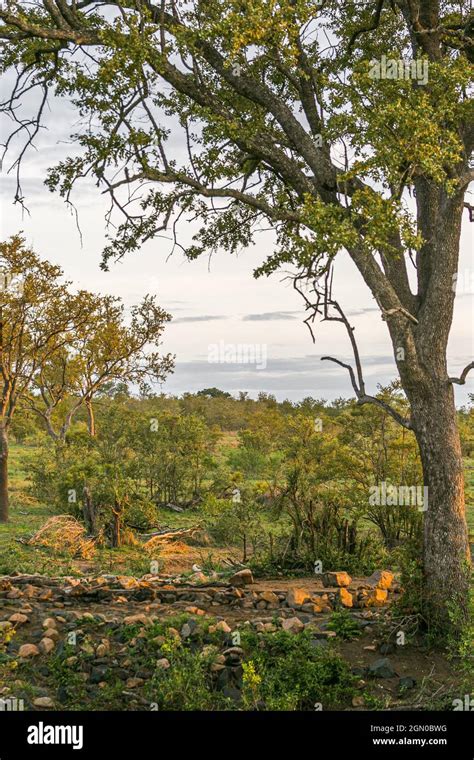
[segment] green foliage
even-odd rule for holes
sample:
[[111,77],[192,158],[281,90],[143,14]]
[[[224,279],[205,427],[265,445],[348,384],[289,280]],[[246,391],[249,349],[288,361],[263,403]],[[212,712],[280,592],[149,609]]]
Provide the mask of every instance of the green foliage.
[[311,634],[306,632],[297,636],[283,631],[272,634],[264,634],[259,645],[250,635],[242,638],[244,648],[252,642],[254,646],[251,656],[252,669],[247,671],[247,679],[244,679],[244,698],[249,704],[261,701],[267,710],[306,710],[340,708],[349,701],[354,693],[355,678],[351,675],[349,665],[336,653],[330,649],[324,649],[314,646],[311,641]]
[[327,626],[328,630],[335,631],[339,637],[345,640],[351,640],[361,635],[361,628],[357,621],[347,610],[333,612]]
[[158,710],[181,710],[188,711],[225,709],[229,702],[220,694],[213,689],[209,670],[212,656],[203,657],[200,653],[194,653],[187,648],[176,644],[174,639],[170,638],[162,648],[163,656],[167,656],[171,664],[170,668],[166,670],[160,668],[156,669],[147,687],[147,696],[151,703],[156,703]]

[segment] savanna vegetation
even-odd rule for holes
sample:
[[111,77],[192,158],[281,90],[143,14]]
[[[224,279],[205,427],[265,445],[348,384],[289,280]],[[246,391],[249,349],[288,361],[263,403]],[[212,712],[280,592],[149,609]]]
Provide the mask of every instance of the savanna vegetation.
[[[2,368],[6,390],[3,409],[3,523],[0,527],[0,573],[13,579],[20,574],[74,578],[166,576],[197,582],[224,581],[240,567],[250,568],[257,580],[318,577],[334,568],[364,579],[384,567],[399,577],[403,592],[392,608],[382,640],[388,648],[398,625],[425,647],[444,647],[459,668],[459,684],[470,679],[472,630],[452,604],[454,637],[440,630],[424,595],[422,533],[425,510],[422,467],[414,433],[399,425],[386,406],[405,416],[408,404],[398,381],[378,390],[379,405],[358,405],[356,399],[281,401],[263,391],[252,399],[244,390],[235,397],[214,387],[176,397],[153,390],[152,384],[173,370],[173,357],[159,353],[162,334],[169,317],[150,296],[126,314],[120,300],[73,290],[58,268],[41,259],[17,236],[1,246],[11,274],[2,299]],[[267,628],[239,632],[238,664],[224,665],[238,675],[238,688],[226,682],[219,669],[230,633],[221,641],[214,622],[206,617],[204,629],[184,614],[177,631],[172,620],[152,624],[146,635],[131,624],[106,626],[99,613],[82,613],[100,638],[96,642],[80,629],[81,652],[66,642],[48,659],[46,686],[61,695],[62,707],[81,710],[81,696],[98,709],[123,707],[121,676],[93,664],[101,651],[125,643],[138,675],[126,680],[143,688],[138,705],[157,705],[153,709],[231,709],[236,702],[245,709],[306,710],[324,702],[326,710],[352,704],[375,708],[391,703],[392,695],[377,701],[371,688],[361,696],[355,672],[339,649],[362,636],[361,621],[336,605],[326,625],[340,643],[322,647],[311,628],[298,635],[271,622],[256,624]],[[473,494],[474,411],[470,405],[457,412],[463,450],[468,494]],[[3,624],[3,680],[8,685],[19,649],[9,617]],[[16,675],[37,682],[24,655]],[[438,703],[448,709],[454,686],[450,681]],[[155,649],[167,665],[152,668]],[[20,692],[33,700],[36,687],[29,685]]]
[[[279,401],[264,392],[252,400],[243,390],[237,399],[215,387],[174,398],[156,390],[173,368],[174,357],[160,353],[161,336],[170,317],[150,294],[128,312],[120,299],[73,289],[57,267],[35,254],[18,235],[0,245],[3,273],[0,306],[0,512],[1,568],[4,573],[157,575],[169,569],[163,534],[197,549],[192,562],[178,568],[198,580],[225,578],[244,564],[256,578],[319,575],[332,570],[363,577],[387,567],[396,574],[398,599],[389,615],[429,647],[441,644],[472,674],[471,556],[469,541],[474,441],[472,407],[456,409],[454,387],[464,385],[474,365],[470,357],[457,378],[449,373],[447,351],[455,303],[463,215],[471,221],[473,209],[465,194],[473,178],[472,15],[468,0],[313,1],[285,0],[163,0],[10,1],[0,8],[1,67],[9,82],[0,110],[13,125],[4,147],[16,171],[15,201],[23,206],[22,167],[43,124],[45,107],[64,98],[79,116],[73,152],[46,173],[46,186],[71,204],[80,181],[90,177],[110,199],[103,270],[166,232],[189,260],[223,251],[233,254],[252,245],[260,230],[272,230],[275,244],[254,275],[285,274],[299,293],[311,333],[316,320],[338,322],[347,335],[354,361],[324,356],[346,372],[352,399]],[[222,683],[224,696],[250,709],[309,709],[323,684],[327,706],[355,700],[353,673],[332,649],[322,652],[306,634],[305,622],[282,619],[283,632],[264,627],[251,659],[245,647],[212,661],[213,673],[230,669],[240,688]],[[151,674],[148,659],[130,688],[142,688],[144,702],[184,707],[224,708],[187,638],[214,647],[214,631],[202,637],[195,621],[183,623],[178,635],[153,628],[162,662]],[[335,258],[346,253],[387,326],[399,377],[372,395],[367,392],[355,333],[338,298]],[[354,597],[338,582],[338,590],[319,600],[322,612],[334,611],[327,629],[346,642],[359,637],[353,622],[339,606],[365,603],[363,583]],[[64,646],[59,661],[50,660],[48,673],[60,693],[65,663]],[[259,609],[285,601],[262,588]],[[148,637],[131,630],[132,660]],[[194,225],[191,240],[181,242],[181,223]],[[3,593],[12,600],[24,593],[7,582]],[[5,619],[6,659],[15,648]],[[98,657],[96,648],[86,642],[85,656]],[[389,590],[376,584],[375,600]],[[301,625],[305,630],[299,640],[290,637]]]

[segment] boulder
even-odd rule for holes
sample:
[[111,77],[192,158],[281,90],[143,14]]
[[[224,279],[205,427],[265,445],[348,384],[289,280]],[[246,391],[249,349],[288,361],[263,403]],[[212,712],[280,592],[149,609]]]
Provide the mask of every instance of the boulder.
[[369,665],[368,673],[371,677],[376,678],[381,678],[386,679],[395,677],[396,675],[391,662],[388,658],[381,658]]
[[120,587],[124,589],[128,589],[135,588],[139,587],[139,583],[134,577],[124,576],[118,576],[116,580]]
[[264,591],[259,594],[259,599],[267,603],[270,607],[275,607],[279,606],[279,599],[277,595],[271,591]]
[[185,608],[185,612],[199,616],[202,616],[206,614],[204,610],[195,606],[190,606]]
[[398,685],[399,690],[402,691],[414,688],[417,684],[416,679],[410,676],[406,676],[400,678]]
[[368,580],[370,583],[375,584],[378,588],[388,590],[392,587],[392,585],[394,578],[393,574],[389,571],[383,570],[378,570],[373,573]]
[[339,590],[339,599],[342,605],[347,608],[352,608],[353,604],[353,596],[346,588],[342,587]]
[[50,638],[54,641],[58,641],[60,637],[60,636],[58,632],[55,628],[48,628],[44,633],[44,637]]
[[307,591],[301,588],[292,588],[288,590],[286,597],[286,601],[289,607],[296,608],[302,607],[305,603],[310,601],[310,596]]
[[48,654],[53,651],[55,647],[55,643],[51,638],[45,637],[40,640],[39,647],[40,651],[44,654]]
[[29,622],[29,618],[24,614],[18,612],[13,614],[12,614],[9,619],[10,622],[17,626],[25,624]]
[[135,614],[137,615],[132,615],[125,617],[123,621],[124,625],[133,625],[137,624],[144,625],[151,625],[152,623],[151,619],[147,616],[143,614]]
[[294,633],[298,633],[304,630],[304,625],[298,617],[292,617],[282,621],[282,629]]
[[349,586],[352,580],[351,576],[347,572],[343,571],[337,571],[333,572],[327,572],[323,574],[323,582],[325,587],[332,587],[336,586],[341,587],[345,587]]
[[216,631],[220,631],[224,633],[230,633],[232,629],[231,628],[227,623],[225,620],[222,620],[217,623],[215,627]]
[[240,587],[252,584],[254,583],[253,575],[250,569],[246,568],[239,571],[232,575],[229,580],[229,584],[235,586]]
[[40,652],[37,646],[33,644],[23,644],[19,649],[18,653],[20,658],[28,658],[36,656],[40,654]]
[[[50,617],[45,619],[44,619],[42,623],[42,627],[46,629],[53,628],[57,628],[57,622],[55,618]],[[83,616],[84,618],[85,616],[86,612]]]
[[35,707],[47,709],[53,709],[55,706],[54,700],[50,697],[44,696],[42,697],[38,697],[33,700],[33,704]]
[[388,592],[387,590],[376,587],[372,592],[367,598],[364,602],[369,606],[382,606],[387,602]]

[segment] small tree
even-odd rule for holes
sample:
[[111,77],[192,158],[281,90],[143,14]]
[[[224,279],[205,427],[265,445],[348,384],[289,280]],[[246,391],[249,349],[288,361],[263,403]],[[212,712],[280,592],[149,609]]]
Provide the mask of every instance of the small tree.
[[[158,306],[154,297],[147,294],[140,304],[132,307],[130,319],[127,323],[124,305],[120,298],[82,293],[83,303],[89,314],[89,320],[80,326],[61,351],[57,352],[39,367],[33,379],[32,391],[28,399],[32,409],[45,421],[48,433],[56,440],[63,441],[75,415],[82,406],[86,407],[90,435],[95,437],[96,429],[93,401],[112,382],[135,383],[142,386],[148,382],[162,382],[173,367],[173,359],[170,354],[160,355],[157,350],[165,324],[172,318]],[[53,423],[53,413],[62,412],[56,429]]]

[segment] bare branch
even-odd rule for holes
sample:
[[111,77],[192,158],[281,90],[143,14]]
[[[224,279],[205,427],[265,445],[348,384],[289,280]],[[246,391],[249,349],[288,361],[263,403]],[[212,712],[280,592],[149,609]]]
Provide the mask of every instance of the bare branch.
[[450,377],[449,380],[450,383],[462,385],[466,383],[466,378],[471,369],[474,369],[474,361],[472,361],[464,368],[459,378]]
[[[395,421],[407,429],[412,429],[411,421],[407,419],[383,399],[372,396],[366,393],[360,356],[354,333],[354,329],[350,324],[343,310],[338,302],[332,298],[332,270],[329,263],[324,273],[322,285],[318,284],[321,276],[314,278],[313,287],[317,299],[313,304],[297,283],[298,277],[294,281],[294,286],[297,291],[302,294],[306,304],[306,309],[311,312],[305,321],[311,333],[314,343],[314,335],[312,329],[312,324],[317,314],[322,315],[322,321],[336,321],[344,324],[351,343],[356,368],[356,372],[351,365],[331,356],[322,356],[321,360],[331,361],[346,369],[349,373],[351,383],[359,405],[370,403],[379,407],[392,416]],[[338,316],[331,315],[331,309],[335,310]]]

